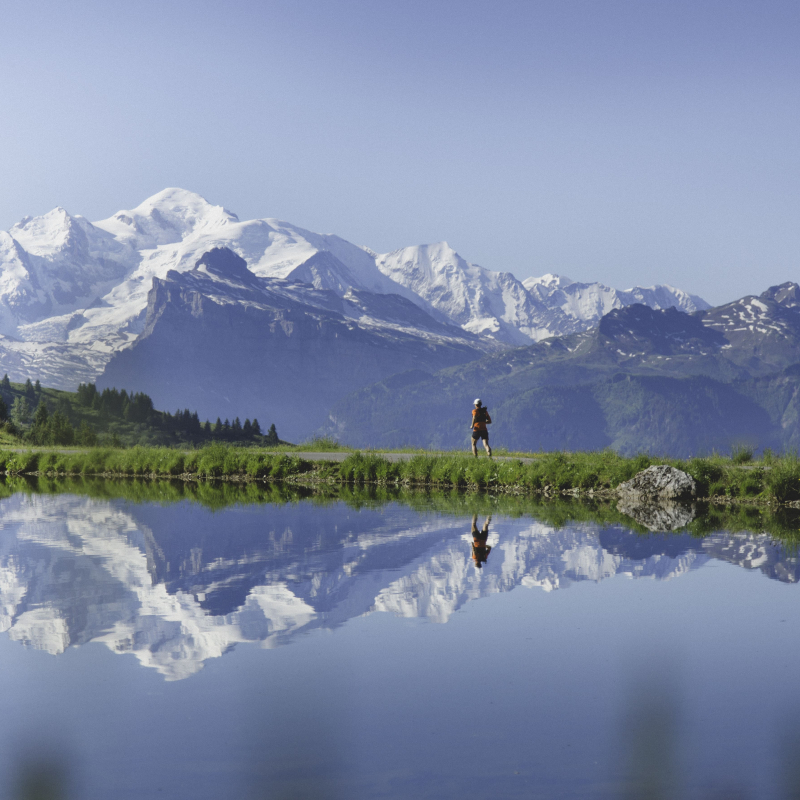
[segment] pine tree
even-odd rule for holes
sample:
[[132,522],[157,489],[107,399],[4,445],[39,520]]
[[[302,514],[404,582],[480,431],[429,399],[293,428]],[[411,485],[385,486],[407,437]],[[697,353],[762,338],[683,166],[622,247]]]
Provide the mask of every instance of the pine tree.
[[17,396],[14,401],[11,412],[12,420],[15,425],[19,427],[27,425],[30,415],[30,406],[26,398],[21,396]]
[[7,405],[4,400],[0,396],[0,423],[7,421],[9,417],[9,413]]
[[34,385],[34,389],[37,394],[41,394],[41,385],[39,380],[37,379]]
[[49,411],[46,403],[43,399],[38,405],[34,415],[33,424],[35,426],[46,426],[49,418]]
[[279,444],[279,438],[277,433],[275,424],[273,423],[270,427],[266,436],[268,444],[275,445]]
[[253,435],[260,436],[261,434],[261,430],[257,418],[253,418],[252,431]]
[[76,437],[76,441],[79,445],[93,447],[97,445],[97,436],[95,432],[87,422],[83,421],[78,429]]
[[26,381],[24,388],[25,394],[30,398],[35,398],[35,391],[32,383],[29,377]]
[[11,389],[11,385],[9,377],[6,372],[0,384],[0,388],[5,391],[9,390]]
[[48,426],[49,416],[49,411],[46,403],[43,399],[37,407],[34,416],[30,434],[31,439],[37,444],[47,444],[51,443],[50,431]]

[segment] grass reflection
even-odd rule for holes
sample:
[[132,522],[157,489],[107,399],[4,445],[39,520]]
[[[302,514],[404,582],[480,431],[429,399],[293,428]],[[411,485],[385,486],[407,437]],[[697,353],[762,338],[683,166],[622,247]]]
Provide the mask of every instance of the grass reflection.
[[[16,493],[41,494],[72,494],[107,500],[122,499],[130,502],[168,504],[183,502],[197,503],[208,509],[217,510],[239,505],[309,503],[320,506],[342,502],[353,509],[378,508],[389,503],[398,503],[418,511],[467,516],[499,514],[514,518],[527,516],[555,528],[582,522],[603,525],[619,525],[647,536],[649,530],[618,510],[614,501],[509,494],[456,490],[424,490],[401,487],[323,484],[312,487],[281,483],[131,479],[109,479],[85,477],[16,476],[0,478],[0,499]],[[786,506],[752,505],[717,505],[698,502],[695,517],[683,530],[701,539],[714,531],[768,533],[795,553],[800,543],[800,509]]]

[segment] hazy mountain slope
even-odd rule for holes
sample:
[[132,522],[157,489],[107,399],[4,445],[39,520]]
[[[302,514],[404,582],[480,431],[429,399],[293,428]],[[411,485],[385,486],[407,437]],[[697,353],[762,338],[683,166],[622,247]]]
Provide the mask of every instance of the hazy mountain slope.
[[[800,364],[796,364],[775,374],[739,383],[736,389],[766,412],[776,432],[776,438],[779,442],[778,449],[800,450]],[[760,446],[770,446],[766,442]]]
[[[751,320],[747,325],[723,324],[732,316],[728,307],[688,315],[673,309],[658,312],[640,304],[610,312],[594,331],[545,341],[523,348],[490,355],[456,370],[449,369],[430,375],[411,373],[401,386],[379,383],[342,400],[333,410],[324,431],[356,445],[466,447],[469,409],[475,396],[481,396],[492,412],[494,442],[515,449],[594,449],[610,446],[626,454],[642,450],[685,456],[744,443],[782,448],[797,442],[798,377],[790,366],[800,362],[800,308],[794,305],[795,291],[790,284],[768,290],[760,299],[747,298],[739,303]],[[412,409],[419,424],[410,432],[393,423],[403,409]]]
[[[490,427],[492,445],[522,451],[595,450],[610,448],[630,456],[642,451],[681,457],[729,451],[734,445],[780,448],[791,447],[797,438],[797,426],[790,426],[788,432],[775,422],[748,383],[727,384],[701,377],[684,378],[619,375],[579,385],[538,387],[491,402],[490,412],[495,423]],[[390,392],[378,398],[376,386],[343,400],[332,412],[333,421],[324,429],[331,434],[338,431],[344,441],[360,447],[398,447],[406,445],[468,450],[470,438],[467,426],[471,400],[468,395],[455,396],[427,381],[403,391],[395,402]],[[393,417],[402,407],[410,407],[423,422],[411,432],[391,424]],[[440,397],[433,404],[424,398],[440,389]],[[364,416],[364,422],[348,427],[349,419]],[[792,393],[800,391],[800,381],[796,376],[792,382]]]
[[255,415],[275,422],[282,438],[300,439],[311,434],[322,423],[331,405],[357,388],[411,368],[431,370],[476,359],[484,349],[481,341],[455,327],[442,324],[402,297],[350,291],[343,298],[329,290],[313,290],[305,285],[282,280],[257,278],[231,250],[217,248],[204,256],[190,273],[169,272],[164,279],[155,279],[150,293],[145,330],[133,347],[115,355],[98,381],[98,386],[133,386],[151,396],[158,407],[196,407],[202,417]]

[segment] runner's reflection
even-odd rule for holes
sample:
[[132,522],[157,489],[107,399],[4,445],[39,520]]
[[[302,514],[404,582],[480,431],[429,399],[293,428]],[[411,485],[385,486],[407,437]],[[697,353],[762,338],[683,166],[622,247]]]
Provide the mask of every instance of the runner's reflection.
[[487,517],[482,529],[478,530],[477,525],[478,515],[474,514],[472,520],[472,533],[473,539],[472,548],[472,557],[477,568],[481,569],[483,565],[487,560],[492,548],[487,543],[491,518],[491,514]]

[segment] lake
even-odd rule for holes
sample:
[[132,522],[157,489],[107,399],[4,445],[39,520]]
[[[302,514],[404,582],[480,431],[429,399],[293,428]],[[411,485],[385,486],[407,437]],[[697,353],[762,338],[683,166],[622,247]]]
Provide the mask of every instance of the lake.
[[0,760],[2,797],[147,798],[360,798],[797,797],[800,744],[800,562],[791,538],[738,528],[652,534],[608,508],[538,504],[468,495],[424,496],[252,494],[253,489],[159,489],[104,488],[102,483],[33,488],[7,484],[0,505]]

